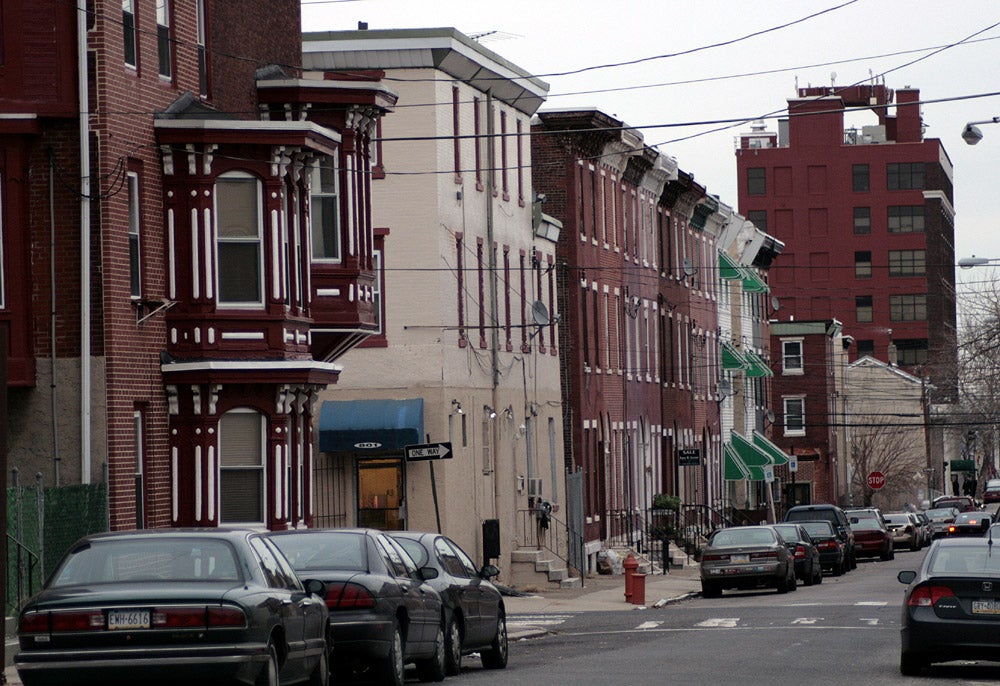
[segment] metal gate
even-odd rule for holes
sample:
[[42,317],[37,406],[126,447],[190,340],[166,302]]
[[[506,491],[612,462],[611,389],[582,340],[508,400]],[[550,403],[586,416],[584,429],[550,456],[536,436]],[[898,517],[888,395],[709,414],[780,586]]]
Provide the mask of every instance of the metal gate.
[[567,528],[568,544],[568,563],[581,572],[581,577],[585,576],[587,571],[587,564],[584,549],[584,522],[583,491],[583,472],[579,470],[566,475]]

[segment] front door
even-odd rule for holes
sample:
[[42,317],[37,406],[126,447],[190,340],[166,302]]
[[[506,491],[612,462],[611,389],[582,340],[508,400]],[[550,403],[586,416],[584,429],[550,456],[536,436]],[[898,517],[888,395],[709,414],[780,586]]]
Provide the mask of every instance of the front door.
[[368,527],[383,530],[401,530],[406,528],[401,506],[404,493],[403,472],[403,462],[401,458],[370,458],[357,460],[358,505],[357,522],[358,527]]

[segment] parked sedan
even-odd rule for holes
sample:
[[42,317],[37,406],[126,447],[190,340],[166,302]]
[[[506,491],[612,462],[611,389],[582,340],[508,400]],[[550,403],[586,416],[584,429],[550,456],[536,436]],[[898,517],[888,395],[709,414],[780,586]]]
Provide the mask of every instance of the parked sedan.
[[45,684],[182,683],[193,680],[273,686],[307,681],[313,686],[326,686],[329,678],[326,611],[322,598],[323,584],[312,580],[303,585],[280,552],[258,532],[214,529],[182,530],[159,529],[94,535],[77,541],[67,552],[39,594],[28,600],[19,617],[19,650],[14,661],[23,683],[30,686]]
[[775,529],[793,554],[796,575],[807,587],[822,582],[822,569],[819,551],[808,532],[799,523],[774,524]]
[[781,594],[796,589],[794,557],[772,526],[744,526],[717,530],[710,537],[702,552],[700,566],[702,594],[706,598],[720,597],[724,589],[731,588],[743,589],[772,586]]
[[508,652],[505,606],[500,592],[489,580],[500,573],[495,565],[486,565],[480,570],[469,556],[452,540],[440,534],[403,531],[389,534],[410,554],[418,567],[434,567],[439,575],[429,582],[441,595],[445,608],[446,669],[449,676],[460,673],[463,655],[478,652],[485,668],[502,669],[507,666]]
[[854,532],[856,556],[861,557],[872,557],[877,556],[884,561],[894,559],[894,546],[892,534],[875,518],[855,520],[852,516],[851,526]]
[[804,521],[798,522],[811,537],[819,553],[821,566],[825,569],[829,569],[834,576],[840,576],[848,570],[845,549],[832,523],[826,520],[819,520],[815,521]]
[[1000,502],[1000,479],[989,479],[984,486],[983,498],[983,502],[987,504],[991,504]]
[[404,683],[406,663],[416,663],[420,678],[425,681],[441,681],[445,676],[445,644],[443,604],[440,595],[428,582],[438,575],[433,567],[418,568],[409,555],[395,540],[380,531],[372,529],[313,529],[270,532],[267,536],[284,554],[299,575],[319,579],[326,583],[325,599],[328,610],[330,636],[333,642],[333,670],[339,674],[350,670],[373,675],[382,683],[400,686]]
[[900,513],[892,513],[884,515],[888,529],[893,537],[894,545],[908,547],[914,551],[919,550],[922,546],[922,540],[923,536],[919,522],[914,514],[904,512]]
[[978,537],[981,536],[990,528],[991,522],[991,515],[981,511],[970,511],[957,514],[954,521],[948,528],[947,536],[951,537],[972,536]]
[[959,660],[995,660],[1000,652],[1000,556],[994,551],[992,542],[983,538],[943,539],[931,547],[918,571],[899,571],[898,580],[908,585],[903,602],[901,632],[900,672],[908,676],[915,676],[931,663]]

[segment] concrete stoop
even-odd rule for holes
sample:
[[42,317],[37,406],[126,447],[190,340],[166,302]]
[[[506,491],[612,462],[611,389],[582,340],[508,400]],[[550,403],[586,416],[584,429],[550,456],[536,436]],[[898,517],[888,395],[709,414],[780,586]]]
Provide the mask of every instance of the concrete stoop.
[[547,551],[531,549],[520,549],[511,552],[511,585],[517,588],[522,588],[557,585],[561,588],[574,588],[582,586],[582,579],[570,576],[570,572],[563,561],[552,558]]

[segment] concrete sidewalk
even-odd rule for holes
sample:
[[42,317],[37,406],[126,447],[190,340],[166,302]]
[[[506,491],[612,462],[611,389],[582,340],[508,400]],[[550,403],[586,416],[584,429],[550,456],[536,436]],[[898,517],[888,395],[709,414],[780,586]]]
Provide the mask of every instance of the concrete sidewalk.
[[646,610],[654,611],[693,596],[701,591],[699,565],[689,565],[678,569],[671,569],[668,574],[651,574],[645,576],[645,604],[638,605],[627,602],[625,598],[625,575],[593,576],[586,579],[582,588],[539,588],[536,592],[526,596],[505,596],[504,601],[508,616],[519,615],[515,622],[509,622],[509,639],[516,640],[544,634],[547,630],[544,623],[532,624],[530,615],[544,615],[556,613],[570,613],[594,611],[623,611]]

